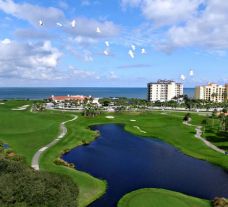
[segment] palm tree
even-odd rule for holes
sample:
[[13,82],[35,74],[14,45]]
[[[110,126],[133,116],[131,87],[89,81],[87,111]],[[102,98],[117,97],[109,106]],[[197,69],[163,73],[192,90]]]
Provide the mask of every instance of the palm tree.
[[216,99],[218,95],[217,93],[212,93],[211,96],[213,99],[213,101],[215,97]]
[[213,121],[212,124],[213,129],[214,127],[214,121],[217,116],[217,109],[213,109],[215,110],[213,111],[211,116]]
[[208,120],[207,119],[203,119],[201,123],[204,127],[203,128],[203,133],[205,133],[206,126],[208,125]]
[[225,128],[226,122],[226,118],[225,114],[221,113],[219,116],[220,124],[220,128],[222,131],[226,131],[225,130],[226,126]]

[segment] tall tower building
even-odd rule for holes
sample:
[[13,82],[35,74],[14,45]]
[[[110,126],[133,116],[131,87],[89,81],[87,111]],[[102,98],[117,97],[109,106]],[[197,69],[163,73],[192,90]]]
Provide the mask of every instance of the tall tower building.
[[183,84],[181,83],[175,83],[174,81],[168,80],[159,80],[156,82],[148,83],[148,101],[155,102],[155,101],[159,101],[163,102],[172,100],[175,97],[179,97],[177,96],[183,95]]

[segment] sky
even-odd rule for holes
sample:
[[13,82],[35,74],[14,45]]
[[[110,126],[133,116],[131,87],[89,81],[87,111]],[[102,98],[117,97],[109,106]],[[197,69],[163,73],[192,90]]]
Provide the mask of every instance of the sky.
[[65,86],[76,87],[146,87],[147,83],[162,79],[169,79],[184,83],[184,87],[192,87],[210,82],[215,82],[221,84],[228,83],[228,1],[220,0],[39,0],[0,0],[0,87],[9,87],[32,86],[37,87],[56,86],[61,87]]

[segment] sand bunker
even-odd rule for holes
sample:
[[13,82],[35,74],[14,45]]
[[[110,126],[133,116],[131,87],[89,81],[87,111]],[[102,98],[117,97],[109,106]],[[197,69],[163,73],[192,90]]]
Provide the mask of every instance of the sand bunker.
[[136,122],[136,120],[131,119],[130,121],[132,122]]
[[110,119],[114,119],[116,117],[112,116],[106,116],[106,118]]
[[28,105],[24,105],[22,106],[17,108],[13,108],[12,110],[17,111],[21,111],[25,110],[30,106]]
[[134,128],[138,129],[139,131],[143,133],[147,133],[147,132],[143,130],[138,126],[134,126]]

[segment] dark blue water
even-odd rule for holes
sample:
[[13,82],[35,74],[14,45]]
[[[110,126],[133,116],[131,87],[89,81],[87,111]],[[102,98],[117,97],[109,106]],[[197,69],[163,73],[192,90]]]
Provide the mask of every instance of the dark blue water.
[[[90,95],[94,97],[118,97],[137,98],[146,99],[147,97],[147,89],[145,88],[106,88],[84,87],[66,87],[44,88],[40,87],[34,88],[17,88],[13,87],[15,88],[0,88],[0,99],[42,99],[50,97],[52,95],[84,95],[88,96]],[[186,88],[185,90],[184,88],[184,93],[192,97],[194,93],[194,89],[190,88]]]
[[207,162],[192,158],[183,154],[170,145],[155,139],[143,138],[138,137],[125,131],[121,125],[107,124],[109,125],[101,125],[92,127],[92,130],[100,130],[100,137],[89,145],[85,146],[79,146],[63,156],[63,159],[68,162],[75,163],[77,170],[85,171],[96,177],[107,180],[108,188],[106,194],[101,198],[89,206],[92,207],[115,207],[120,198],[127,193],[137,189],[150,187],[155,188],[162,188],[180,192],[200,198],[211,199],[217,196],[223,196],[228,197],[228,174],[222,169]]

